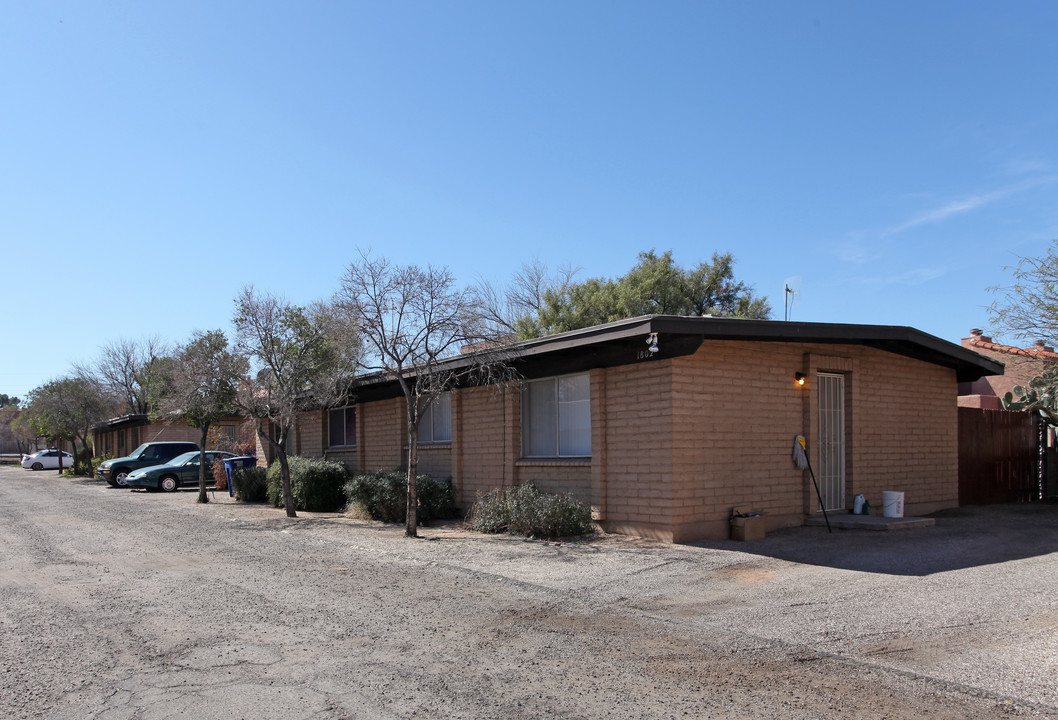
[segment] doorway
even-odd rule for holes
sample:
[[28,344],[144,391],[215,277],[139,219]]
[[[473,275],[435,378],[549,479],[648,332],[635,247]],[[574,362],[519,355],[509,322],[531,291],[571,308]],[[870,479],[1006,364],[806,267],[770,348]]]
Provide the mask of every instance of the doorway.
[[845,509],[845,407],[844,376],[839,374],[818,373],[818,404],[819,424],[818,461],[820,490],[826,511]]

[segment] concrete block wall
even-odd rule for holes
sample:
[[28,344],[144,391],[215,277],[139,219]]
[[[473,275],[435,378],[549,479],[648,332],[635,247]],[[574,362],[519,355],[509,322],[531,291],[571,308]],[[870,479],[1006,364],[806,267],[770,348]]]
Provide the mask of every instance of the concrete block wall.
[[[645,359],[639,363],[591,371],[592,458],[588,459],[521,459],[519,386],[460,389],[452,394],[452,443],[420,447],[419,471],[453,479],[459,506],[469,508],[481,492],[531,481],[547,492],[571,492],[591,503],[599,520],[608,530],[676,542],[727,537],[731,506],[744,505],[764,512],[769,529],[798,524],[818,510],[809,473],[798,470],[790,459],[795,435],[806,435],[813,466],[818,466],[817,372],[830,372],[845,375],[846,443],[846,506],[862,491],[880,511],[882,490],[904,490],[906,514],[926,513],[958,504],[957,387],[953,370],[867,347],[707,340],[694,355],[670,360]],[[359,404],[356,449],[348,453],[351,469],[362,471],[405,465],[405,402],[398,398]],[[301,441],[306,452],[326,453],[326,424],[323,414],[302,421]],[[794,383],[797,371],[809,375],[806,387]]]
[[521,429],[513,413],[519,404],[517,387],[505,388],[487,387],[461,389],[453,396],[453,478],[460,507],[469,508],[476,500],[478,493],[501,487],[509,487],[515,485],[514,464],[520,443],[517,434]]
[[591,474],[594,491],[593,505],[598,509],[598,518],[608,531],[672,541],[673,488],[672,484],[674,431],[672,361],[647,360],[636,364],[592,371],[592,463],[597,469]]
[[[922,514],[957,505],[958,489],[957,405],[955,371],[872,348],[852,345],[836,349],[788,343],[759,344],[708,340],[694,356],[673,360],[674,444],[672,465],[673,533],[674,541],[725,537],[731,506],[744,505],[765,512],[768,529],[798,524],[818,510],[810,474],[798,470],[791,461],[794,436],[805,434],[813,467],[818,468],[817,372],[827,372],[845,375],[846,507],[851,507],[855,494],[862,493],[881,511],[881,490],[904,490],[906,514]],[[796,371],[808,374],[808,384],[802,388],[793,381]]]
[[406,466],[406,457],[404,453],[406,430],[405,400],[401,397],[359,404],[357,408],[357,433],[359,464],[359,470],[367,472],[382,469],[402,468]]
[[439,443],[437,444],[419,444],[418,449],[418,474],[427,474],[438,479],[452,479],[453,475],[452,464],[452,443]]
[[954,370],[867,348],[862,348],[852,409],[855,420],[855,445],[850,455],[854,478],[846,495],[850,506],[855,493],[863,493],[879,513],[882,508],[882,490],[896,490],[905,492],[905,515],[925,514],[958,505],[958,431],[957,386]]
[[323,457],[327,442],[326,411],[320,410],[301,414],[298,419],[297,428],[299,444],[299,454],[305,457]]
[[[531,482],[542,492],[555,494],[569,493],[585,503],[592,503],[591,470],[591,459],[590,459],[518,460],[515,465],[516,485]],[[518,451],[512,448],[512,452]]]
[[793,438],[802,432],[806,388],[796,386],[794,375],[802,368],[803,347],[789,344],[757,344],[707,340],[695,355],[674,360],[673,382],[674,444],[672,467],[673,531],[675,541],[727,537],[731,507],[743,504],[766,513],[770,528],[803,522],[803,476],[791,460]]

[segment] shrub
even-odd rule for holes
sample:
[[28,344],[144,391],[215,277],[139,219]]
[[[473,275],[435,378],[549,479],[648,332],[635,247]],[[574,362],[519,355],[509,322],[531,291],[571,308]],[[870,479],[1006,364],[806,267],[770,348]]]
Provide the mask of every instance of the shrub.
[[[345,496],[343,488],[350,476],[344,464],[332,461],[291,456],[288,460],[291,477],[291,488],[295,504],[295,509],[316,512],[332,512],[340,510],[345,504]],[[277,508],[283,507],[283,501],[281,483],[281,465],[275,461],[267,470],[267,490],[268,500]]]
[[530,482],[513,488],[499,488],[479,497],[472,510],[469,526],[472,530],[485,533],[503,533],[546,538],[565,537],[594,533],[590,507],[568,494],[557,495],[541,493]]
[[214,461],[211,471],[211,474],[214,482],[213,487],[218,490],[227,490],[227,475],[225,463],[222,459],[218,458]]
[[254,466],[250,467],[236,468],[233,472],[232,482],[236,500],[243,502],[267,502],[269,498],[267,472],[265,468]]
[[[374,472],[355,476],[345,485],[345,493],[350,505],[363,508],[371,518],[385,522],[401,523],[406,521],[407,495],[407,473],[397,470],[379,470]],[[424,524],[433,520],[455,517],[457,513],[450,481],[435,479],[427,475],[419,475],[416,479],[419,522]]]

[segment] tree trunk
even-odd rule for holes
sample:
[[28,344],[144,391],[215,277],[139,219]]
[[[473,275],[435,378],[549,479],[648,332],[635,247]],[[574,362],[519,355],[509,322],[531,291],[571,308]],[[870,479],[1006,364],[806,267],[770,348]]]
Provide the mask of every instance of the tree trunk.
[[417,498],[417,429],[409,419],[408,442],[407,504],[406,509],[406,537],[418,537],[417,532],[418,519],[417,514],[418,503]]
[[286,449],[287,434],[288,430],[284,428],[280,441],[277,445],[277,453],[281,468],[281,480],[283,499],[287,517],[297,517],[295,507],[292,491],[289,464]]
[[206,446],[208,433],[211,423],[203,422],[200,427],[199,479],[199,493],[197,502],[205,504],[209,502],[206,484],[206,470],[205,466],[206,460]]
[[61,476],[64,471],[63,461],[64,459],[63,454],[62,439],[56,439],[55,444],[58,454],[58,469],[57,473]]
[[[94,477],[94,468],[92,460],[92,452],[88,442],[88,437],[87,432],[79,437],[82,443],[82,447],[85,453],[86,461],[88,468],[87,477],[90,478]],[[76,451],[74,452],[75,460],[75,469],[76,467]]]

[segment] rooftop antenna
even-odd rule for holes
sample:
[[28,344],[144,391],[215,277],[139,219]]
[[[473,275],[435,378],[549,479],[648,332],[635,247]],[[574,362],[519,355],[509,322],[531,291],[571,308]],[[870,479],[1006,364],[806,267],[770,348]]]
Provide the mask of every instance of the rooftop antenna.
[[784,283],[784,321],[790,321],[793,313],[793,308],[797,303],[799,295],[801,291],[801,276],[795,276],[786,279]]

